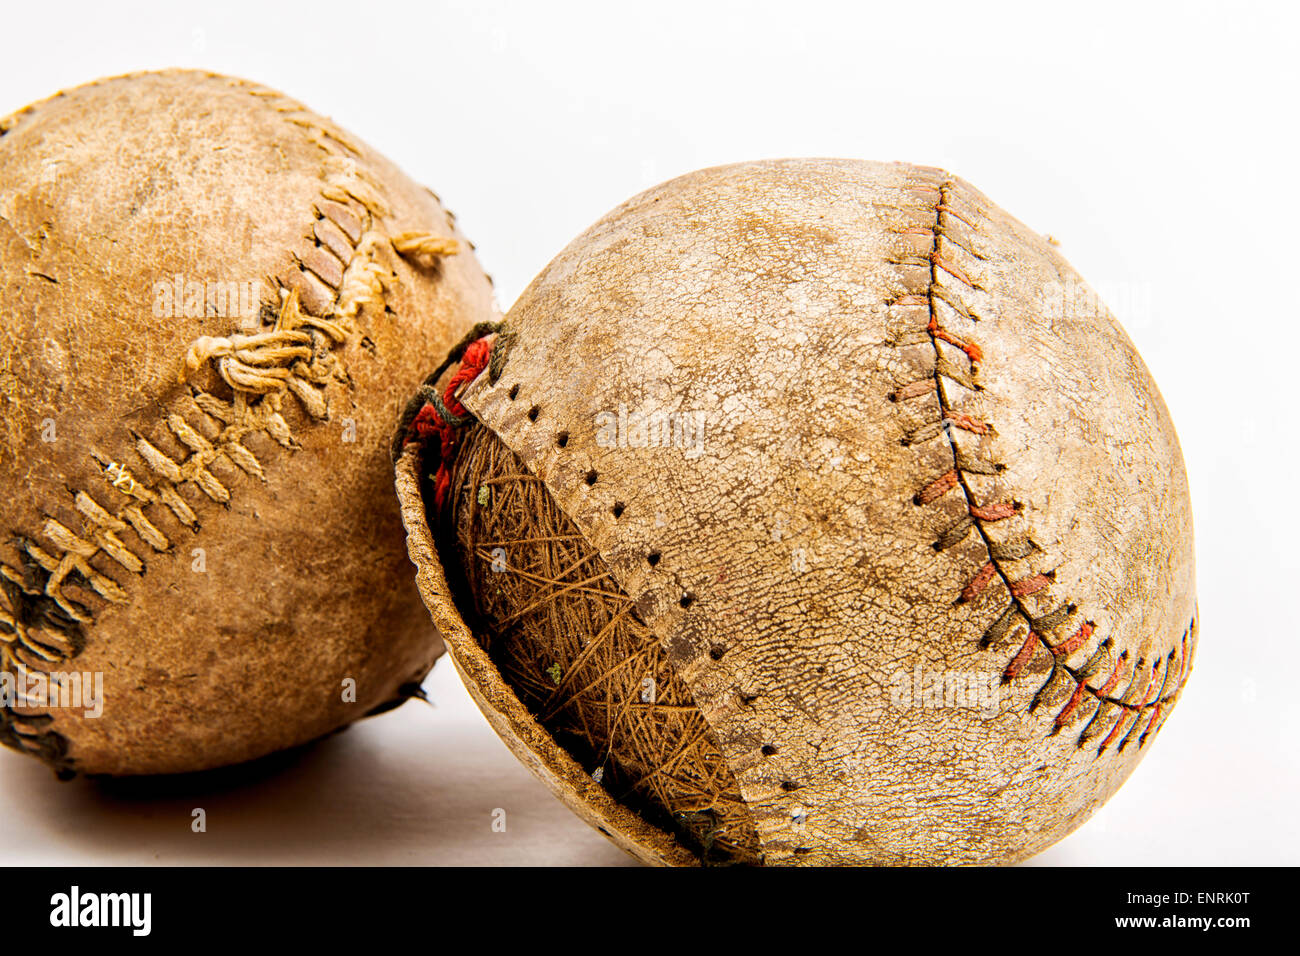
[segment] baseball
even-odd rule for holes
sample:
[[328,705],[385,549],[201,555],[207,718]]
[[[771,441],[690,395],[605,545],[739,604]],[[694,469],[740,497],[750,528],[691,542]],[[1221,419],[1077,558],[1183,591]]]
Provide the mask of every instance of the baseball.
[[425,370],[419,357],[445,350],[476,321],[494,315],[489,282],[437,198],[336,125],[273,90],[210,73],[176,71],[114,78],[63,93],[0,120],[0,481],[5,539],[0,546],[0,741],[44,760],[62,774],[130,774],[190,771],[238,762],[307,741],[408,696],[442,648],[413,588],[399,586],[406,560],[386,449],[394,416]]
[[869,864],[1009,863],[1025,859],[1079,828],[1123,783],[1153,742],[1187,682],[1197,641],[1192,522],[1180,448],[1166,405],[1128,337],[1052,244],[947,171],[903,164],[813,159],[754,162],[699,171],[648,190],[608,214],[551,261],[497,327],[483,327],[452,352],[413,400],[398,432],[398,489],[420,589],[474,698],[513,751],[583,817],[639,859],[656,863]]

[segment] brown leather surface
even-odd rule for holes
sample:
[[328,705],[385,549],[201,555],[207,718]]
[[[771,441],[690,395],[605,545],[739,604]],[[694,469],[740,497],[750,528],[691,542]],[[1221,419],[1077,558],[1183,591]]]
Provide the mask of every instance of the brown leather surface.
[[[0,607],[5,666],[105,674],[103,717],[58,707],[45,724],[6,718],[11,740],[76,771],[113,774],[186,771],[241,761],[317,737],[394,698],[400,685],[425,675],[442,648],[410,581],[385,444],[401,403],[427,370],[428,357],[446,350],[473,322],[494,316],[490,285],[468,248],[435,262],[407,261],[388,240],[407,232],[458,235],[436,197],[325,119],[273,91],[209,73],[167,72],[106,80],[44,101],[0,122],[0,513],[7,539],[0,546],[6,584]],[[222,371],[239,357],[200,351],[188,372],[185,361],[198,340],[250,332],[232,315],[156,314],[157,285],[177,277],[203,282],[253,282],[262,308],[256,332],[275,328],[282,287],[296,291],[311,340],[304,356],[268,359],[287,378],[272,394],[235,389]],[[356,702],[343,701],[343,680],[356,681]]]
[[[1057,288],[1082,281],[1052,246],[964,182],[937,169],[850,161],[788,159],[703,170],[652,189],[619,207],[578,238],[542,272],[506,316],[513,337],[499,381],[480,375],[462,401],[538,474],[599,551],[676,660],[752,807],[768,863],[1012,863],[1060,839],[1088,818],[1132,772],[1184,685],[1195,643],[1194,561],[1188,488],[1169,412],[1131,343],[1104,307],[1089,315],[1051,308]],[[628,410],[704,416],[703,440],[660,444],[607,428]]]

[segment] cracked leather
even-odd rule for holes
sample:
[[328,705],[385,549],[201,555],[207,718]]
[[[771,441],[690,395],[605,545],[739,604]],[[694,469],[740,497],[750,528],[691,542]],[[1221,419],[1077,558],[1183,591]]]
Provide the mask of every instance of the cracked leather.
[[[115,78],[59,95],[0,121],[0,483],[4,529],[18,536],[0,545],[6,585],[0,631],[8,649],[33,669],[105,674],[103,717],[61,707],[35,725],[16,712],[21,743],[65,769],[111,774],[189,771],[241,761],[316,738],[395,698],[403,684],[423,678],[442,649],[408,577],[385,443],[402,401],[421,381],[425,356],[444,352],[473,322],[495,316],[490,285],[466,244],[435,267],[406,261],[380,239],[411,231],[459,235],[435,196],[333,124],[273,91],[213,74],[170,72]],[[233,399],[211,366],[179,381],[194,340],[240,332],[233,317],[155,315],[156,282],[254,281],[259,299],[275,304],[278,286],[295,289],[307,314],[329,316],[348,269],[364,249],[384,292],[355,318],[355,330],[337,345],[317,335],[310,361],[329,376],[297,382],[302,395],[324,399],[325,418],[310,416],[295,394],[284,393],[279,414],[235,443],[221,445],[222,421],[207,412]],[[201,470],[176,477],[205,441],[225,448]],[[46,662],[18,639],[20,629],[29,642],[54,649]],[[74,570],[79,548],[99,590]],[[356,681],[356,702],[344,701],[343,681]],[[41,440],[48,421],[55,440]]]
[[[513,337],[499,381],[481,374],[462,400],[536,472],[597,549],[672,655],[750,804],[768,863],[969,863],[1018,861],[1060,839],[1086,820],[1130,775],[1181,689],[1195,645],[1194,561],[1188,488],[1171,416],[1134,347],[1109,312],[1054,308],[1057,290],[1081,279],[1050,244],[964,182],[932,168],[832,160],[781,160],[703,170],[642,193],[601,219],[546,267],[506,316]],[[973,706],[925,695],[925,678],[993,688]],[[632,428],[633,412],[670,425],[657,444]],[[643,858],[674,859],[672,844],[636,833]],[[703,416],[702,442],[686,427]]]

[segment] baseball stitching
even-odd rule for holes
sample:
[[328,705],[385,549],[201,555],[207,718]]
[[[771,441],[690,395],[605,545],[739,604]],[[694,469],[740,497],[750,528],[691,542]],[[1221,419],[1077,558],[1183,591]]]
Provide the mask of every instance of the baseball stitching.
[[[1141,659],[1129,670],[1127,649],[1116,656],[1108,676],[1097,686],[1091,681],[1103,672],[1114,641],[1107,636],[1088,659],[1076,667],[1067,662],[1094,634],[1097,626],[1085,618],[1069,637],[1053,645],[1046,636],[1077,616],[1078,607],[1067,599],[1046,615],[1034,616],[1022,599],[1055,585],[1052,571],[1015,578],[1004,562],[1029,556],[1036,548],[1027,534],[1010,544],[993,541],[986,528],[992,522],[1022,520],[1020,505],[1007,501],[978,502],[967,476],[996,474],[1004,469],[1000,463],[966,457],[954,439],[953,428],[981,435],[993,432],[993,424],[953,408],[946,380],[979,392],[979,363],[985,358],[980,345],[945,328],[939,321],[940,300],[975,324],[980,319],[962,298],[963,289],[978,291],[980,287],[944,251],[947,243],[979,260],[986,258],[947,233],[948,217],[958,218],[978,234],[978,226],[953,208],[953,183],[946,181],[937,186],[917,189],[931,191],[934,219],[929,230],[920,227],[902,234],[928,233],[929,252],[918,259],[930,270],[925,294],[899,296],[890,306],[922,306],[929,317],[925,330],[934,351],[933,375],[904,386],[891,393],[891,401],[903,402],[934,393],[940,406],[940,418],[906,435],[904,445],[922,444],[944,436],[952,453],[953,468],[920,488],[912,500],[919,506],[928,505],[958,490],[964,498],[967,515],[940,535],[933,547],[944,551],[976,532],[987,557],[954,601],[969,602],[998,582],[1007,591],[1010,601],[986,630],[979,644],[983,649],[1000,643],[1014,630],[1027,626],[1020,648],[1002,672],[1004,684],[1019,676],[1040,648],[1050,652],[1050,674],[1031,702],[1030,713],[1038,707],[1061,673],[1075,686],[1054,719],[1051,733],[1056,734],[1076,718],[1086,695],[1098,701],[1096,710],[1078,734],[1079,748],[1105,731],[1110,718],[1100,719],[1110,706],[1116,719],[1095,753],[1098,757],[1110,746],[1131,716],[1133,721],[1116,750],[1123,751],[1148,710],[1151,714],[1137,741],[1140,748],[1158,728],[1167,705],[1178,696],[1190,670],[1188,644],[1195,634],[1195,618],[1188,624],[1177,647],[1148,663]],[[965,356],[966,368],[955,365],[939,343],[946,343]],[[1113,694],[1126,677],[1129,683],[1121,696]],[[1179,669],[1169,689],[1175,658]],[[958,286],[947,289],[949,277]]]
[[[913,311],[919,316],[914,332],[888,339],[893,346],[919,345],[932,356],[925,376],[899,385],[887,394],[890,401],[900,405],[935,394],[939,416],[905,432],[901,443],[918,447],[945,438],[952,465],[922,483],[911,499],[918,506],[934,505],[949,495],[962,494],[964,517],[938,535],[932,546],[943,552],[977,534],[982,557],[952,601],[966,603],[1005,587],[1009,601],[983,633],[981,649],[1024,638],[1001,672],[1005,683],[1023,674],[1036,652],[1048,652],[1052,670],[1027,709],[1034,713],[1059,679],[1071,682],[1067,699],[1051,720],[1050,736],[1084,720],[1090,700],[1097,705],[1079,731],[1077,747],[1103,737],[1091,756],[1096,759],[1118,740],[1117,753],[1135,740],[1140,748],[1159,728],[1188,676],[1197,622],[1193,616],[1175,649],[1152,660],[1131,664],[1128,650],[1113,654],[1113,640],[1106,636],[1081,664],[1069,662],[1095,636],[1097,628],[1067,599],[1046,614],[1032,615],[1025,599],[1035,594],[1050,595],[1055,584],[1053,571],[1014,575],[1008,565],[1038,550],[1029,535],[1001,543],[986,531],[990,523],[1028,520],[1014,501],[978,501],[970,483],[971,475],[996,475],[1006,468],[1001,463],[966,456],[954,438],[954,430],[976,435],[995,434],[994,425],[962,410],[951,398],[951,383],[979,392],[979,364],[986,356],[975,339],[958,335],[940,322],[940,302],[975,324],[980,320],[962,294],[980,287],[955,261],[959,249],[978,260],[984,257],[949,234],[950,217],[961,220],[977,233],[976,214],[956,209],[955,184],[946,180],[914,189],[933,218],[930,224],[898,230],[902,245],[916,253],[889,261],[923,271],[925,279],[885,302],[897,318]],[[394,447],[395,456],[405,442],[423,436],[413,424],[417,412],[427,408],[432,423],[456,429],[460,417],[437,410],[435,380],[461,357],[453,353],[412,402]],[[674,579],[675,608],[653,614],[659,626],[691,608],[698,598]],[[504,362],[500,340],[515,334],[503,324],[493,351],[489,382],[496,387]],[[787,777],[769,802],[792,796],[804,785]],[[517,424],[524,431],[538,422],[543,407],[535,402]],[[671,573],[657,568],[659,581],[649,583],[633,601],[657,592]],[[517,381],[506,392],[510,402],[526,400]],[[623,515],[622,499],[615,496],[610,511],[616,522]],[[715,661],[727,653],[725,646],[707,648],[707,656]],[[568,486],[568,470],[552,472],[550,480]],[[600,478],[594,468],[586,471],[585,484],[593,487]],[[770,859],[782,856],[770,839],[763,840]],[[1070,632],[1054,644],[1046,638],[1063,627]],[[750,704],[756,696],[736,688],[741,703]],[[798,856],[812,851],[796,844],[789,852]],[[451,392],[441,397],[444,409],[455,396]],[[763,747],[764,757],[780,748]],[[572,487],[558,488],[562,498]],[[658,553],[646,559],[655,566]]]
[[[280,93],[237,80],[212,76],[265,101],[325,153],[322,187],[315,205],[310,247],[291,252],[298,276],[276,278],[280,307],[265,302],[261,318],[275,317],[274,327],[265,333],[198,338],[184,359],[187,374],[211,362],[232,392],[231,402],[191,385],[188,408],[173,408],[164,420],[168,430],[189,452],[182,460],[168,455],[133,430],[134,448],[145,474],[135,474],[124,459],[89,451],[108,490],[126,500],[113,512],[86,490],[72,490],[73,504],[85,525],[80,535],[47,514],[40,534],[55,550],[45,550],[34,537],[15,533],[21,568],[0,562],[0,589],[9,607],[0,606],[0,670],[12,670],[26,679],[30,666],[52,665],[76,657],[84,648],[95,611],[63,592],[66,583],[88,588],[109,604],[127,603],[129,594],[116,580],[94,569],[90,559],[102,554],[131,574],[145,575],[146,559],[120,538],[131,529],[154,554],[172,553],[174,543],[156,523],[160,513],[167,514],[197,537],[201,529],[199,516],[178,491],[186,484],[196,488],[211,502],[227,506],[232,494],[210,469],[218,461],[265,482],[263,464],[241,443],[249,434],[263,434],[290,452],[298,446],[281,412],[285,392],[293,394],[313,421],[329,420],[323,388],[331,380],[352,384],[335,351],[358,331],[355,322],[365,307],[383,305],[385,290],[377,251],[386,242],[406,260],[423,264],[460,251],[457,240],[409,231],[388,239],[376,223],[389,212],[379,184],[355,163],[361,148]],[[0,706],[0,742],[43,758],[65,776],[74,770],[66,738],[46,728],[53,720],[49,714],[21,713]],[[208,439],[194,421],[207,421],[219,431]],[[30,107],[1,124],[7,131]]]

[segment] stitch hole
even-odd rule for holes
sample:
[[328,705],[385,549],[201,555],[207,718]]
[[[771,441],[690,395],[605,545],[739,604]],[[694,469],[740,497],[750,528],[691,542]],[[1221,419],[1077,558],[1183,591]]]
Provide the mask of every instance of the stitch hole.
[[540,414],[541,409],[538,405],[532,406],[527,414],[528,419],[533,422],[536,422]]
[[777,752],[777,748],[770,744],[764,744],[761,749],[762,754],[766,756],[774,756]]
[[566,431],[562,431],[557,435],[555,440],[558,447],[563,448],[567,446],[569,439],[569,433]]
[[625,510],[625,505],[621,502],[615,502],[611,509],[612,514],[615,519],[621,518]]
[[657,566],[661,558],[661,554],[658,551],[647,554],[646,559],[651,566]]
[[719,645],[716,645],[709,649],[709,655],[710,659],[716,662],[722,660],[726,652],[726,648]]
[[517,398],[519,391],[520,385],[516,382],[510,389],[508,393],[508,398],[513,401]]
[[784,792],[793,792],[799,789],[801,789],[802,785],[793,781],[787,780],[782,782],[781,787]]
[[589,487],[595,485],[598,479],[598,472],[594,469],[590,469],[585,476],[585,482]]
[[743,691],[739,691],[738,694],[741,703],[746,706],[752,706],[760,695],[755,693],[748,693]]
[[810,853],[811,849],[807,847],[798,847],[793,850],[795,855],[806,855]]
[[694,602],[695,598],[693,594],[687,592],[681,596],[679,603],[682,608],[685,609],[689,608]]

